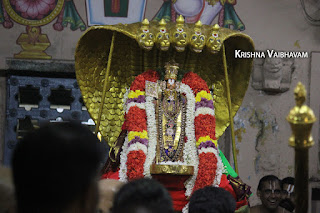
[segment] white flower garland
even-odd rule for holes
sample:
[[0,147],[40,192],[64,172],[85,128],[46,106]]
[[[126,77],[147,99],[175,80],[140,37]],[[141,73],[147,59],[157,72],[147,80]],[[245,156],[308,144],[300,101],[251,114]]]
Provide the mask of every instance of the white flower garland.
[[119,177],[119,181],[126,182],[127,182],[127,164],[126,166],[127,159],[128,149],[128,145],[129,141],[128,140],[128,136],[126,136],[125,139],[124,146],[123,144],[123,149],[120,155],[120,162]]
[[189,202],[183,207],[182,212],[183,213],[189,213]]
[[143,144],[139,142],[137,142],[135,143],[130,145],[127,152],[128,153],[131,151],[135,151],[142,150],[145,154],[146,156],[147,154],[147,149],[146,145]]
[[153,103],[154,98],[149,96],[147,96],[145,105],[146,105],[147,122],[148,138],[149,138],[148,145],[148,151],[144,166],[144,176],[146,177],[150,177],[151,179],[150,168],[151,164],[152,164],[156,154],[157,138],[156,120],[155,113],[156,115],[155,108],[155,107]]
[[206,114],[210,115],[215,116],[215,110],[208,107],[201,107],[197,108],[197,109],[195,113],[195,117],[196,117],[201,114],[206,115]]
[[[183,155],[184,162],[164,162],[160,164],[190,165],[194,167],[194,174],[184,183],[186,190],[185,195],[190,196],[194,187],[194,186],[198,172],[199,158],[196,145],[194,121],[195,117],[201,114],[209,114],[214,116],[214,110],[207,107],[198,108],[195,112],[195,98],[192,90],[188,85],[181,83],[180,88],[180,93],[185,93],[187,98],[186,121],[185,133],[187,137],[187,141],[184,146]],[[130,151],[141,150],[146,154],[146,160],[144,164],[144,176],[151,178],[150,167],[154,160],[156,154],[157,138],[157,134],[155,112],[155,107],[153,103],[154,98],[147,96],[145,103],[137,103],[131,102],[124,108],[127,113],[133,105],[146,110],[147,118],[147,129],[149,141],[148,142],[148,147],[140,143],[136,143],[128,147],[128,136],[126,136],[122,152],[120,156],[120,161],[119,180],[127,183],[127,156]],[[221,179],[223,168],[222,161],[216,149],[210,147],[200,149],[199,153],[206,152],[204,153],[210,152],[215,154],[217,158],[217,167],[216,176],[213,185],[215,186],[219,186]],[[183,212],[188,212],[188,204],[183,208]],[[124,103],[126,103],[128,90],[124,98]]]
[[215,149],[213,149],[213,152],[217,159],[217,164],[216,175],[215,179],[213,183],[213,186],[219,187],[221,180],[222,175],[224,170],[224,166],[222,162],[222,160],[219,154],[219,151]]
[[199,150],[199,155],[202,153],[214,153],[214,150],[217,150],[211,147],[206,148],[204,147]]
[[192,90],[188,85],[181,83],[180,88],[180,93],[185,93],[186,95],[187,100],[186,121],[185,133],[187,137],[187,141],[185,144],[183,152],[183,156],[184,162],[190,165],[194,166],[194,172],[193,176],[188,179],[185,183],[185,186],[186,190],[185,194],[187,197],[191,195],[196,179],[198,172],[199,156],[198,158],[196,143],[194,124],[195,114],[195,98]]
[[132,103],[127,104],[126,109],[126,113],[128,113],[128,111],[129,111],[131,107],[136,106],[139,108],[144,110],[145,108],[145,104],[143,103],[130,102]]

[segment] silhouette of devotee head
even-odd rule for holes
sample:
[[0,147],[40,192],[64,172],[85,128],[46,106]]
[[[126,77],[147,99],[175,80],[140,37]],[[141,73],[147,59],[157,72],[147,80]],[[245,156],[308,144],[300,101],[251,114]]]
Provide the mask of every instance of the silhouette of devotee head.
[[99,181],[99,195],[100,195],[98,207],[100,211],[99,213],[109,213],[112,206],[113,200],[115,194],[119,189],[123,182],[113,179],[103,179]]
[[18,144],[13,154],[12,165],[18,213],[32,212],[33,213],[53,213],[64,212],[91,213],[96,211],[98,199],[98,188],[97,184],[98,174],[102,157],[99,141],[95,135],[87,128],[79,124],[71,123],[52,123],[33,132],[24,137]]
[[250,212],[253,213],[268,212],[272,213],[276,213],[281,212],[285,213],[289,212],[287,211],[281,207],[279,205],[282,199],[281,194],[282,191],[281,186],[281,182],[278,177],[277,177],[273,175],[267,175],[260,179],[258,186],[257,193],[257,195],[260,199],[262,204],[250,208]]
[[294,187],[294,183],[295,179],[292,177],[286,177],[281,181],[282,185],[282,200],[280,204],[280,206],[284,208],[290,212],[293,212],[295,208],[295,198]]
[[120,188],[120,189],[115,195],[112,209],[112,213],[173,213],[173,206],[172,201],[170,195],[163,185],[153,179],[149,179],[139,179],[129,182]]
[[191,197],[189,205],[189,213],[234,213],[236,208],[236,202],[233,196],[227,191],[225,189],[211,186],[207,186],[194,192],[192,196]]

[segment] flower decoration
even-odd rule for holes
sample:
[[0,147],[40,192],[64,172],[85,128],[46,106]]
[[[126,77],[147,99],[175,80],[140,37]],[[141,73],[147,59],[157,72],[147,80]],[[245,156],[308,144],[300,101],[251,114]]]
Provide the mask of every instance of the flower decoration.
[[131,91],[137,91],[135,90],[145,91],[145,81],[147,81],[156,82],[159,78],[159,76],[157,72],[152,70],[149,70],[137,76],[131,85],[130,88]]
[[[190,196],[193,191],[208,185],[219,185],[222,173],[223,166],[218,152],[218,146],[215,135],[215,120],[213,98],[205,81],[195,73],[189,72],[183,76],[182,82],[179,88],[179,92],[184,94],[187,99],[186,114],[185,145],[183,151],[183,159],[185,164],[194,166],[194,175],[185,182],[186,191],[185,195]],[[128,135],[125,142],[124,153],[121,157],[121,163],[120,168],[122,180],[130,180],[143,177],[151,177],[150,171],[150,167],[153,162],[156,153],[157,135],[155,112],[153,101],[153,97],[145,96],[145,81],[155,82],[160,78],[156,71],[149,70],[137,76],[131,85],[130,92],[126,101],[126,123],[125,127],[128,131]]]
[[[128,112],[126,116],[126,120],[127,130],[130,131],[137,131],[142,132],[143,130],[147,130],[147,128],[146,119],[147,119],[145,110],[143,109],[138,108],[137,106],[132,106],[134,107],[130,107]],[[138,121],[140,122],[137,122]]]
[[208,87],[206,82],[200,76],[195,73],[191,72],[189,72],[185,74],[183,80],[182,78],[182,83],[187,84],[192,90],[194,94],[196,94],[201,91],[203,90],[209,93],[210,93],[210,91]]
[[208,100],[212,100],[213,99],[210,92],[208,92],[204,90],[201,91],[196,94],[196,102],[199,102],[203,100],[204,99]]
[[195,118],[195,132],[196,140],[198,141],[199,138],[202,137],[208,136],[214,140],[216,140],[215,133],[215,117],[214,117],[211,115],[205,115],[201,114]]
[[196,111],[198,108],[205,107],[209,108],[214,109],[213,102],[212,100],[209,100],[205,98],[200,98],[202,99],[198,102],[196,102],[196,107],[195,105]]
[[199,164],[198,173],[194,189],[193,190],[195,191],[206,186],[212,185],[216,175],[217,165],[217,157],[213,154],[215,153],[201,153],[199,156]]
[[133,151],[129,152],[128,157],[128,159],[126,163],[127,167],[127,174],[128,180],[138,179],[139,178],[143,178],[143,165],[145,161],[146,157],[145,153],[141,150],[136,150],[138,151]]
[[128,94],[128,97],[129,99],[138,98],[140,97],[141,100],[144,95],[145,97],[145,92],[143,91],[137,90],[133,91],[133,90]]

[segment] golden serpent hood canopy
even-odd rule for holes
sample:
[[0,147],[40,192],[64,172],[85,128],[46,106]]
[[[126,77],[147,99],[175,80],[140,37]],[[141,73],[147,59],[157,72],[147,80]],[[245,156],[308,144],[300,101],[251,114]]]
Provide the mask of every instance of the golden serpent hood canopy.
[[[230,123],[229,121],[228,108],[223,61],[223,45],[225,48],[225,52],[229,77],[232,106],[232,116],[235,115],[241,104],[248,86],[253,63],[253,59],[245,59],[235,58],[235,50],[248,51],[254,51],[254,44],[250,37],[240,32],[216,26],[202,25],[200,21],[195,24],[186,24],[179,16],[177,23],[153,22],[144,21],[139,23],[96,26],[89,28],[81,37],[76,48],[75,61],[76,77],[81,90],[84,102],[93,120],[97,123],[101,103],[103,103],[101,119],[99,130],[110,146],[113,144],[121,131],[121,127],[124,121],[123,98],[126,91],[136,76],[149,69],[155,70],[164,67],[165,63],[172,59],[179,63],[181,69],[195,72],[206,81],[209,87],[214,89],[216,125],[216,138],[220,137]],[[108,59],[110,53],[112,54],[105,100],[102,100],[103,89],[106,78]],[[110,51],[113,34],[114,36],[113,51]]]

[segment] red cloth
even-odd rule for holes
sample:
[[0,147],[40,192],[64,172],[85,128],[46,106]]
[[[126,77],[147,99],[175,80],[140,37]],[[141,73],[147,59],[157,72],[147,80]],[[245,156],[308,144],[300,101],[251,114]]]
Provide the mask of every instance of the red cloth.
[[[172,198],[175,212],[176,211],[182,211],[183,207],[188,203],[188,201],[185,195],[185,190],[184,183],[189,176],[173,175],[153,175],[153,178],[157,180],[165,186],[169,192]],[[223,188],[231,193],[234,198],[236,199],[236,195],[225,174],[223,174],[221,178],[221,181],[219,187]],[[105,178],[114,179],[119,179],[119,170],[115,172],[110,171],[107,173],[102,175],[101,179],[107,179]],[[247,199],[240,201],[237,202],[236,209],[240,209],[239,208],[248,204]]]
[[189,177],[190,176],[176,175],[153,175],[153,178],[163,184],[169,192],[172,198],[173,202],[174,210],[177,211],[182,211],[183,207],[188,203],[188,201],[185,195],[185,188],[184,183]]

